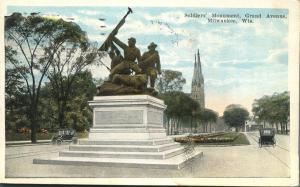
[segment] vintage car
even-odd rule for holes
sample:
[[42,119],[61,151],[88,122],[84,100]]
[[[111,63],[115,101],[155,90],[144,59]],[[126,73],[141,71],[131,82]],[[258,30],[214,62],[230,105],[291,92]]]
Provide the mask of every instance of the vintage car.
[[73,129],[59,129],[57,133],[53,136],[51,140],[52,144],[57,144],[59,145],[64,142],[70,142],[77,143],[76,131]]
[[260,135],[259,140],[259,146],[262,147],[264,145],[273,145],[273,148],[276,144],[275,135],[275,129],[271,128],[263,128],[259,130]]

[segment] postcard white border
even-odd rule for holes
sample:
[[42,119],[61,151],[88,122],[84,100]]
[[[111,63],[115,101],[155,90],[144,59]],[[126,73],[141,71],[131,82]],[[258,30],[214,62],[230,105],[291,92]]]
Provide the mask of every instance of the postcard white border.
[[5,101],[4,96],[4,81],[0,81],[1,94],[0,101],[1,105],[0,110],[0,130],[1,134],[0,139],[0,183],[21,183],[44,184],[102,184],[133,185],[141,184],[150,185],[212,185],[251,186],[294,186],[299,184],[299,162],[298,158],[299,118],[299,29],[299,1],[293,0],[253,0],[249,1],[237,0],[205,0],[201,1],[197,0],[176,0],[178,1],[166,0],[162,1],[156,0],[149,1],[127,0],[113,0],[109,1],[99,0],[92,0],[88,1],[82,0],[71,0],[67,1],[57,0],[33,0],[29,1],[15,0],[0,1],[0,10],[1,14],[0,25],[1,35],[0,39],[1,45],[0,51],[1,61],[1,66],[0,70],[1,80],[5,79],[4,52],[4,16],[7,5],[32,6],[120,6],[127,6],[174,7],[183,7],[236,8],[285,8],[289,10],[289,48],[288,55],[289,61],[288,86],[291,94],[290,101],[290,110],[291,108],[290,122],[291,126],[290,133],[291,177],[289,178],[161,178],[157,181],[150,178],[102,178],[98,179],[84,178],[58,178],[5,178],[5,160],[4,156],[5,150],[5,144],[4,129],[5,131],[4,119],[5,115],[4,106]]

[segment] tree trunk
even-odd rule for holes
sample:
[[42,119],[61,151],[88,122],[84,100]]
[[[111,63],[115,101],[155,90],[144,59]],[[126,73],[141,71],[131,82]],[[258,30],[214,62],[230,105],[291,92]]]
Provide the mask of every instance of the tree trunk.
[[170,120],[171,119],[167,118],[167,122],[166,127],[167,131],[167,135],[169,135],[169,128]]
[[31,131],[31,141],[32,143],[36,143],[37,141],[36,135],[37,131],[37,107],[34,103],[30,109],[31,110],[30,115],[30,119],[31,125],[30,123]]
[[193,121],[193,117],[191,117],[190,132],[192,133],[192,129]]

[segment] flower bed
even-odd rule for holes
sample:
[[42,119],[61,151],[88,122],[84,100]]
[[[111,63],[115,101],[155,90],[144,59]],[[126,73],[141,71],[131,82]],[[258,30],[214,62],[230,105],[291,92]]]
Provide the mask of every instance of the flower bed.
[[185,137],[181,137],[175,138],[175,141],[181,143],[193,142],[196,143],[227,143],[235,141],[240,135],[239,133],[213,133],[215,134],[201,135]]

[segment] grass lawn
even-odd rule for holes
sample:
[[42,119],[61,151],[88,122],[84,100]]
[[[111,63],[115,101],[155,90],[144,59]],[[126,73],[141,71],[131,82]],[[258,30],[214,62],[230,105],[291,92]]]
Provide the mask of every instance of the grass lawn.
[[[30,133],[6,133],[5,138],[6,141],[25,141],[30,140]],[[55,133],[46,133],[48,134],[42,133],[37,133],[37,140],[50,140]],[[75,135],[79,138],[87,138],[88,136],[88,132],[79,132]]]
[[239,136],[231,143],[235,145],[240,144],[250,145],[250,143],[245,134],[241,133],[239,133]]

